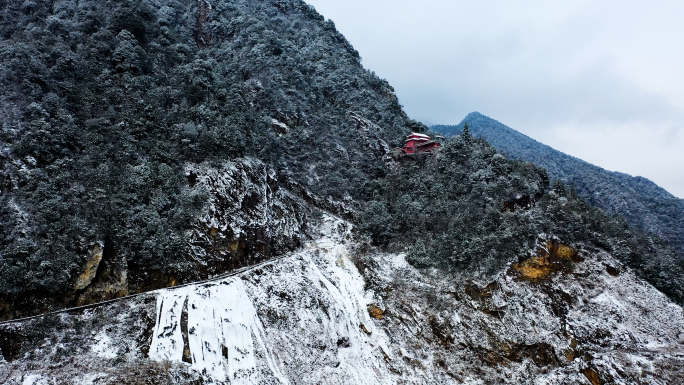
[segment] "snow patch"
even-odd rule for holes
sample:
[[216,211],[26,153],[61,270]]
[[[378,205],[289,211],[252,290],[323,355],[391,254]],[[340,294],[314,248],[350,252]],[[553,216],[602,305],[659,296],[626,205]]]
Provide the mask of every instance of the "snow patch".
[[[377,375],[386,371],[384,360],[390,359],[387,338],[383,330],[377,328],[367,309],[370,302],[364,289],[365,282],[348,255],[348,251],[344,243],[351,229],[350,224],[329,215],[323,219],[320,238],[308,244],[305,249],[287,258],[268,264],[278,272],[263,276],[259,273],[247,272],[207,284],[191,285],[183,288],[160,290],[157,299],[157,317],[149,357],[154,360],[178,362],[190,361],[190,366],[210,383],[253,384],[265,382],[286,384],[301,382],[301,374],[283,371],[290,368],[292,358],[315,363],[332,348],[331,366],[312,366],[308,383],[316,382],[315,378],[337,378],[343,383],[370,384],[394,383],[389,379]],[[286,305],[289,310],[274,322],[273,317],[265,323],[258,316],[280,311],[276,304],[284,298],[296,298]],[[252,281],[261,279],[269,280],[255,286]],[[299,332],[291,329],[292,325],[298,325]],[[297,339],[291,338],[294,331]]]
[[290,131],[289,127],[286,124],[279,121],[277,119],[271,118],[271,123],[275,126],[279,128],[282,132],[282,133],[286,133]]
[[91,347],[91,351],[101,358],[112,359],[118,357],[117,349],[112,344],[112,339],[103,332],[101,332],[95,336],[96,344]]
[[23,380],[22,385],[48,385],[48,382],[42,375],[38,374],[32,374],[24,377]]
[[[265,377],[278,379],[283,385],[288,383],[268,350],[264,337],[264,331],[255,309],[245,290],[240,278],[229,278],[210,284],[200,285],[163,292],[158,298],[158,321],[155,327],[150,354],[151,359],[182,362],[184,351],[184,339],[181,322],[182,312],[187,301],[187,342],[191,355],[191,364],[194,369],[206,375],[210,383],[252,384],[258,383]],[[259,360],[265,360],[267,369],[263,374],[264,366]]]
[[269,352],[264,341],[264,331],[255,309],[245,290],[243,283],[239,278],[230,278],[218,284],[200,288],[191,292],[188,301],[188,319],[189,341],[193,364],[201,371],[205,371],[218,381],[224,381],[229,378],[232,384],[245,384],[258,383],[260,378],[257,371],[257,345],[265,354],[265,358],[272,375],[283,383],[287,383]]
[[590,301],[599,304],[601,304],[624,311],[625,310],[625,306],[621,301],[617,300],[614,296],[607,293],[608,292],[604,292],[599,295]]
[[157,299],[157,318],[149,355],[150,359],[161,361],[182,361],[184,344],[181,332],[181,314],[183,305],[186,298],[191,287],[182,288],[163,292]]

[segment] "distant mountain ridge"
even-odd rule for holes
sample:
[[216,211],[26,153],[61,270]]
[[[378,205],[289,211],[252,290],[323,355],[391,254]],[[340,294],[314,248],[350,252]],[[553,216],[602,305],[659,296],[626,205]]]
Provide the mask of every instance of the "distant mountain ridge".
[[472,135],[486,140],[498,150],[509,157],[533,163],[546,169],[551,179],[559,179],[573,186],[581,197],[609,213],[622,216],[633,226],[646,233],[658,235],[680,251],[684,250],[684,200],[677,198],[653,182],[643,177],[635,177],[622,173],[609,171],[554,149],[531,138],[497,121],[477,112],[473,112],[466,116],[459,125],[435,125],[430,128],[446,136],[459,135],[466,121]]

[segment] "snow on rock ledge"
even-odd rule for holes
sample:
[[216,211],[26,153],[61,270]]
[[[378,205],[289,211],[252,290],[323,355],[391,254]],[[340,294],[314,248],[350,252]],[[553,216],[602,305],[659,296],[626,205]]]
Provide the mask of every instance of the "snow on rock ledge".
[[286,259],[265,264],[253,271],[211,283],[163,291],[157,298],[157,317],[149,358],[160,361],[189,362],[193,369],[204,374],[208,383],[255,384],[265,381],[271,383],[318,383],[323,382],[368,384],[391,383],[377,374],[384,360],[381,346],[385,344],[382,333],[375,329],[366,308],[363,280],[348,256],[346,247],[341,243],[345,233],[335,233],[336,229],[349,229],[347,223],[328,217],[324,222],[329,236],[310,244],[306,250]]
[[203,272],[195,278],[202,279],[236,268],[254,264],[277,255],[282,255],[299,247],[308,223],[306,215],[310,210],[278,185],[274,169],[259,160],[252,158],[241,158],[233,161],[223,163],[217,167],[207,164],[187,164],[185,170],[189,185],[195,190],[207,192],[209,199],[205,212],[193,226],[190,242],[190,257],[196,262],[195,266],[197,270]]
[[[246,384],[257,383],[264,378],[276,378],[282,383],[287,383],[269,352],[264,340],[264,331],[255,309],[240,278],[229,278],[219,282],[200,286],[193,286],[160,294],[157,300],[157,311],[160,319],[155,327],[150,352],[150,358],[162,361],[168,360],[180,362],[183,360],[185,347],[189,348],[193,368],[207,375],[212,381],[221,382],[229,380],[231,384]],[[187,314],[187,325],[181,325],[183,312]],[[266,364],[258,362],[260,357]]]

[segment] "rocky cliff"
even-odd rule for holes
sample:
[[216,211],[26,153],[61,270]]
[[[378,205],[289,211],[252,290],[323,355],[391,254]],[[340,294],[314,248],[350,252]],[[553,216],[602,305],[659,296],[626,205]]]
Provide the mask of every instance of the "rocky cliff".
[[389,84],[361,66],[358,54],[331,23],[302,1],[202,0],[57,1],[0,3],[0,214],[0,320],[78,304],[84,304],[199,279],[287,252],[301,243],[309,212],[296,199],[353,217],[367,179],[381,168],[388,144],[399,141],[410,124]]
[[169,286],[206,279],[224,272],[272,258],[297,248],[307,238],[306,231],[310,210],[301,198],[280,187],[274,170],[259,160],[252,158],[241,158],[214,166],[206,164],[187,164],[185,171],[189,195],[207,197],[200,216],[194,220],[186,240],[188,253],[185,259],[170,267],[162,260],[156,268],[145,268],[135,261],[126,260],[125,255],[116,253],[105,239],[96,242],[89,250],[84,263],[78,268],[71,289],[57,296],[46,298],[37,293],[29,293],[13,297],[3,303],[4,309],[3,318],[14,318],[51,310],[55,308],[89,304]]

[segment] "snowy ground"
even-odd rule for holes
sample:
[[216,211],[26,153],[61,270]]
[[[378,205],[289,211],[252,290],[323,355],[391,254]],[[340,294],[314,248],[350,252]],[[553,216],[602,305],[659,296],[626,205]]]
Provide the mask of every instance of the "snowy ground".
[[[350,227],[344,222],[328,217],[324,222],[323,237],[287,259],[268,264],[237,277],[231,277],[208,284],[165,291],[157,297],[158,320],[155,326],[150,354],[152,360],[183,362],[184,346],[189,347],[191,368],[206,374],[209,382],[238,384],[269,383],[294,384],[327,381],[343,384],[352,383],[363,384],[392,383],[383,374],[382,356],[383,333],[375,328],[367,309],[368,300],[364,296],[364,281],[349,258],[344,241]],[[187,326],[182,325],[184,307],[187,315]]]
[[157,291],[134,299],[91,310],[0,328],[6,341],[10,331],[24,340],[11,362],[0,360],[0,383],[28,385],[56,384],[173,383],[216,384],[583,384],[684,384],[684,311],[604,253],[588,253],[570,269],[540,282],[522,281],[506,270],[487,286],[435,271],[419,271],[407,264],[403,255],[385,255],[359,252],[351,240],[349,223],[327,215],[322,222],[319,239],[293,254],[242,273],[213,282]]

